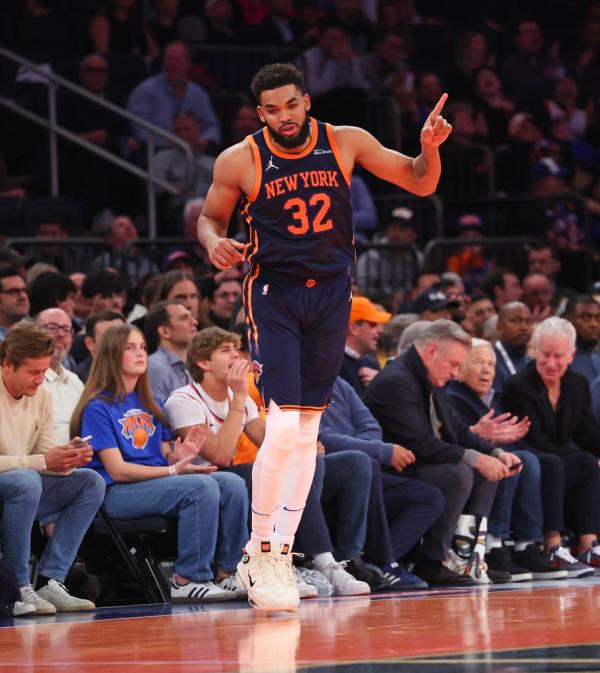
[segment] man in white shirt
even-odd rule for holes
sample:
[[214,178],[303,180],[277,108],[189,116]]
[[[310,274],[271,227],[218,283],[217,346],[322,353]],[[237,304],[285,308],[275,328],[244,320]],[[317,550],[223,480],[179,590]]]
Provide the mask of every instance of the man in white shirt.
[[[22,598],[15,606],[15,614],[53,614],[59,611],[94,610],[94,603],[69,595],[63,584],[83,537],[103,500],[105,491],[104,481],[94,470],[82,469],[92,459],[92,446],[78,437],[63,445],[56,445],[53,433],[52,403],[48,392],[42,385],[45,373],[50,365],[54,349],[52,339],[32,323],[19,323],[9,330],[0,345],[0,506],[2,510],[2,527],[0,542],[3,558],[16,572]],[[50,518],[56,519],[56,527],[41,556],[36,590],[31,586],[29,576],[30,536],[34,520]]]
[[49,368],[45,372],[43,385],[49,392],[52,400],[53,422],[53,429],[55,440],[62,444],[68,443],[70,439],[69,426],[72,414],[79,400],[83,390],[83,384],[76,374],[66,369],[61,363],[70,351],[73,337],[72,321],[64,311],[58,308],[50,308],[40,312],[36,318],[36,325],[53,339],[53,351]]

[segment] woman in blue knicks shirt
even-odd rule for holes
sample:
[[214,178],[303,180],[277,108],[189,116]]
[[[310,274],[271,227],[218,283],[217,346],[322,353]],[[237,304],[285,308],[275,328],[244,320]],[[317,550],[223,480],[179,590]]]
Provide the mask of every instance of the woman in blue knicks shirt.
[[[110,327],[102,338],[80,401],[72,416],[71,429],[90,436],[95,455],[90,465],[102,475],[107,484],[105,507],[114,518],[131,519],[155,515],[178,518],[178,556],[171,584],[172,601],[200,602],[228,600],[246,595],[235,580],[235,570],[248,535],[247,526],[248,498],[244,481],[233,473],[215,472],[213,467],[195,465],[191,462],[204,441],[200,428],[194,428],[183,441],[173,442],[163,412],[153,397],[147,379],[148,354],[144,337],[138,329],[127,324]],[[211,568],[214,559],[217,570],[215,577]]]

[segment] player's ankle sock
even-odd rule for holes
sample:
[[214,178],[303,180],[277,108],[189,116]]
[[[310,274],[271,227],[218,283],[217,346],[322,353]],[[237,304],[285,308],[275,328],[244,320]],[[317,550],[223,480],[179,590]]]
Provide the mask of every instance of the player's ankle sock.
[[41,588],[47,585],[49,582],[51,578],[49,578],[43,575],[39,574],[37,577],[35,588],[36,591]]

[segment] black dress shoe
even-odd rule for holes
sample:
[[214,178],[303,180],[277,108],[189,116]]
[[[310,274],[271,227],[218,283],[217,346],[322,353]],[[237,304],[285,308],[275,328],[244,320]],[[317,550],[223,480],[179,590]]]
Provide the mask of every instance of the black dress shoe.
[[456,573],[440,563],[439,565],[427,564],[419,564],[415,566],[414,573],[430,585],[443,586],[477,586],[476,582],[468,576]]

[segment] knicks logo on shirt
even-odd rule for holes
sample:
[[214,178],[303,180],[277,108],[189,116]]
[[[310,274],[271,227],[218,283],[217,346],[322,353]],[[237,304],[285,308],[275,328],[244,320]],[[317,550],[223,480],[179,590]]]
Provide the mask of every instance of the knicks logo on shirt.
[[156,427],[153,421],[153,416],[145,411],[137,409],[132,409],[127,411],[119,421],[122,427],[121,434],[127,439],[131,440],[134,448],[141,450],[145,448],[150,437],[154,435]]

